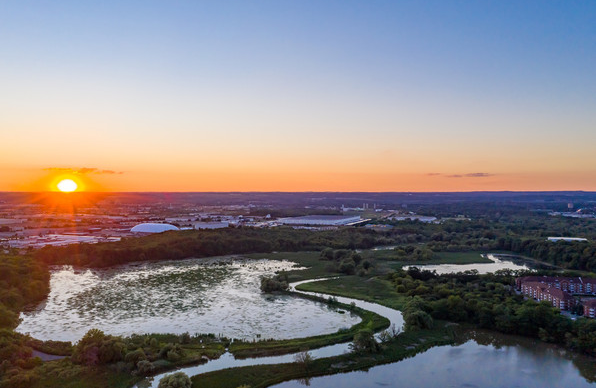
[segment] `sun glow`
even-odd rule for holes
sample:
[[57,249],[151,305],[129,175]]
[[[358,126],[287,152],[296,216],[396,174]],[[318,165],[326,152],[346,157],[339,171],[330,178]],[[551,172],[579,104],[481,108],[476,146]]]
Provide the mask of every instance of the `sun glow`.
[[73,192],[77,190],[78,186],[76,182],[75,182],[71,179],[65,179],[60,181],[57,185],[58,190],[62,192]]

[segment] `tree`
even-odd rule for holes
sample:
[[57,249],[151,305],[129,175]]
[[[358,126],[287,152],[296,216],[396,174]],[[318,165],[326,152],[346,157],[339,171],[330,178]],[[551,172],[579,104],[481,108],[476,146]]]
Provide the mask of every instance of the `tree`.
[[357,333],[354,337],[353,341],[350,345],[350,349],[355,352],[370,353],[377,353],[380,349],[379,345],[375,339],[373,333],[370,329],[363,329]]
[[167,375],[161,379],[159,383],[158,388],[191,388],[192,384],[191,380],[185,373],[181,372],[177,372],[173,374]]
[[304,371],[308,371],[311,364],[312,364],[313,360],[312,355],[306,350],[296,354],[294,358],[295,362],[300,365],[300,366]]

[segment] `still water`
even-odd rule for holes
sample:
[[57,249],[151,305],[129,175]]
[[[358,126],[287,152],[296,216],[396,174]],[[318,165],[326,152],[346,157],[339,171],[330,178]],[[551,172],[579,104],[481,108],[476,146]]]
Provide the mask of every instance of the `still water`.
[[[450,387],[473,388],[506,388],[513,387],[526,388],[593,387],[596,376],[595,360],[587,357],[568,352],[560,348],[522,337],[502,335],[497,333],[478,331],[471,331],[463,334],[458,345],[434,347],[412,358],[391,364],[374,367],[366,371],[360,371],[314,378],[310,379],[309,383],[312,388],[335,388],[339,387],[354,388],[402,387],[421,388],[429,387],[444,388]],[[297,388],[304,386],[304,381],[290,381],[274,386],[278,388]]]
[[526,270],[531,269],[521,260],[515,260],[510,256],[503,256],[496,254],[489,253],[486,257],[492,261],[492,263],[457,264],[420,265],[405,266],[402,268],[406,269],[410,267],[417,267],[424,270],[435,271],[439,274],[443,274],[461,272],[471,270],[477,270],[479,274],[492,273],[502,269],[519,270]]
[[[193,376],[205,373],[229,368],[258,365],[287,363],[295,361],[296,354],[289,354],[276,356],[242,359],[237,359],[231,354],[227,352],[220,357],[214,360],[210,360],[204,364],[180,368],[176,371],[181,371],[189,376]],[[340,303],[350,304],[352,303],[360,308],[372,311],[387,318],[392,326],[400,330],[403,328],[404,322],[401,312],[378,304],[345,297],[335,297]],[[308,351],[313,358],[322,358],[340,355],[350,351],[350,343],[340,343],[315,349]],[[158,388],[159,382],[162,378],[173,372],[170,371],[151,377],[145,379],[135,386],[135,388]],[[326,279],[311,279],[290,284],[290,289],[295,292],[310,295],[314,295],[326,298],[328,295],[295,290],[300,284],[328,280]]]
[[294,263],[283,261],[232,259],[190,259],[172,262],[146,263],[99,270],[78,270],[68,266],[52,270],[50,284],[51,289],[48,299],[34,310],[21,314],[22,322],[16,330],[42,340],[78,341],[90,328],[97,328],[109,334],[124,335],[147,333],[212,333],[234,338],[298,338],[335,332],[341,328],[348,328],[360,321],[360,317],[347,313],[341,314],[324,304],[286,295],[263,295],[260,290],[260,277],[283,270],[296,269]]

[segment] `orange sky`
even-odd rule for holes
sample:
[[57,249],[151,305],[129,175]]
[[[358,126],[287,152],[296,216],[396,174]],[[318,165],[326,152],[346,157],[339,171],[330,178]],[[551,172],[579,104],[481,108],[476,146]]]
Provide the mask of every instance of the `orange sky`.
[[204,172],[199,174],[192,172],[145,171],[139,172],[125,172],[121,174],[80,173],[49,171],[38,171],[22,172],[15,174],[14,179],[25,179],[26,183],[14,186],[14,191],[57,191],[56,184],[62,179],[72,179],[76,181],[80,190],[89,191],[450,191],[553,190],[575,190],[581,185],[584,190],[596,190],[596,186],[585,185],[584,182],[596,182],[592,173],[551,173],[547,174],[525,173],[497,174],[493,175],[472,173],[465,177],[458,174],[341,173],[281,172],[263,173],[247,171],[237,172]]

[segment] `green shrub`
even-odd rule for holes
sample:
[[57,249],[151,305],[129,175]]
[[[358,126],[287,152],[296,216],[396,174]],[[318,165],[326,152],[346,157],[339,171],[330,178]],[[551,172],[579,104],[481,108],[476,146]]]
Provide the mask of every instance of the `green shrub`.
[[191,388],[192,384],[191,380],[185,373],[181,372],[177,372],[173,374],[167,375],[161,379],[159,383],[158,388]]

